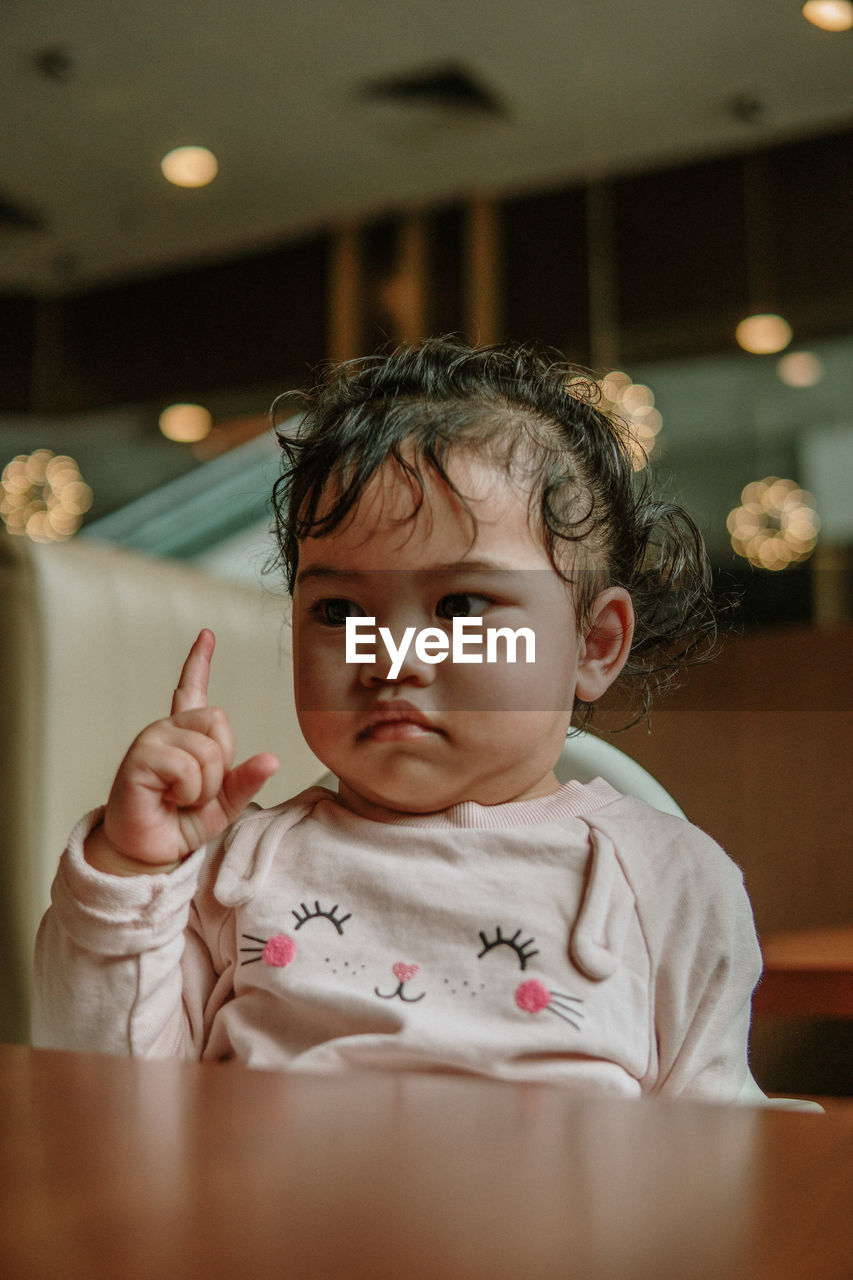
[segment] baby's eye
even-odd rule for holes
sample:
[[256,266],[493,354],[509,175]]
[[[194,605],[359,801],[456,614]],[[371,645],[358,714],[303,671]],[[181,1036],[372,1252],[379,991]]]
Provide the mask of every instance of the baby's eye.
[[364,616],[364,610],[355,603],[344,598],[323,598],[311,605],[310,612],[319,620],[322,625],[335,628],[344,628],[347,617]]
[[436,615],[443,619],[451,620],[456,617],[468,617],[481,616],[489,606],[490,602],[485,596],[469,593],[451,593],[441,598],[436,607]]

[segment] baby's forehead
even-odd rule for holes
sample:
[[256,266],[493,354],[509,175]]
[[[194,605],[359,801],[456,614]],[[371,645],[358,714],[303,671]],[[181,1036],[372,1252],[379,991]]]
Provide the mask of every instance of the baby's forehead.
[[[413,449],[404,450],[399,457],[390,456],[383,459],[360,485],[357,499],[353,506],[359,508],[359,514],[377,521],[408,521],[420,511],[449,505],[469,507],[486,502],[529,506],[532,489],[532,477],[523,475],[522,470],[505,465],[483,451],[457,445],[442,457],[438,466],[433,461],[418,457]],[[321,487],[317,511],[321,518],[347,497],[349,479],[335,471]]]
[[[509,519],[516,528],[528,528],[531,512],[531,486],[518,481],[495,463],[459,450],[449,456],[444,463],[444,476],[433,467],[415,465],[409,461],[385,460],[367,480],[345,514],[336,519],[335,511],[346,499],[346,490],[339,477],[333,477],[322,491],[317,509],[320,525],[312,536],[340,541],[363,540],[398,531],[401,537],[426,536],[438,529],[464,530],[466,539],[474,539],[482,525],[489,525],[497,519]],[[330,516],[331,523],[324,532],[322,522]]]
[[[437,572],[475,563],[509,573],[534,569],[556,573],[538,520],[531,511],[529,488],[515,483],[502,469],[475,457],[450,459],[446,479],[433,471],[414,477],[401,464],[384,467],[372,476],[357,501],[331,528],[323,528],[324,510],[320,508],[314,530],[299,543],[300,580],[322,574],[389,570]],[[340,486],[328,496],[329,512],[345,493]]]

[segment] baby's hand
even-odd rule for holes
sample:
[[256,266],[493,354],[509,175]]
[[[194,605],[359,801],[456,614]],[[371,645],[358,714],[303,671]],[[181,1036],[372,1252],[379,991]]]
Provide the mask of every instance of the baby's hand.
[[172,870],[184,857],[221,833],[237,816],[278,767],[278,760],[268,753],[256,755],[234,768],[234,741],[228,718],[221,709],[207,706],[207,693],[211,659],[215,643],[213,633],[203,629],[190,651],[173,697],[170,717],[148,726],[132,744],[116,775],[101,825],[93,830],[86,842],[86,860],[105,873],[129,875]]

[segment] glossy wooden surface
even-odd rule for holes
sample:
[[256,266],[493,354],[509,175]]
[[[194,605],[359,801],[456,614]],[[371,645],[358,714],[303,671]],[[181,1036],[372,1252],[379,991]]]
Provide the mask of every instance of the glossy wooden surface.
[[0,1047],[0,1275],[6,1280],[152,1280],[327,1280],[706,1280],[841,1280],[853,1267],[853,1110],[821,1116],[690,1105],[596,1100],[560,1088],[504,1085],[445,1076],[365,1075],[334,1079],[253,1073],[229,1066],[136,1062]]
[[755,995],[754,1012],[760,1014],[821,1018],[853,1018],[853,925],[801,931],[791,931],[772,935],[762,941],[764,961],[764,977]]

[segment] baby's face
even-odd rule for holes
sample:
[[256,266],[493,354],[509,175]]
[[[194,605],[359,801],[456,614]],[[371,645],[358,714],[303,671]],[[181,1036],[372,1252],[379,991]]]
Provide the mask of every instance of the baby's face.
[[[412,495],[389,464],[374,477],[352,517],[330,535],[302,541],[293,607],[295,694],[301,727],[311,749],[340,780],[342,792],[353,807],[369,814],[371,805],[411,813],[435,812],[467,799],[490,805],[546,794],[558,787],[553,772],[572,715],[581,644],[570,594],[528,521],[528,496],[492,465],[462,453],[450,458],[449,474],[467,500],[468,512],[437,478],[427,479],[424,505],[412,520]],[[451,644],[454,617],[481,618],[483,631],[468,630],[467,655],[481,655],[481,662],[425,661]],[[528,663],[526,641],[519,637],[514,664],[502,639],[495,642],[497,661],[488,662],[487,632],[494,628],[530,629],[535,637],[535,660]],[[347,617],[359,620],[358,652],[375,654],[374,664],[347,662]],[[378,628],[387,628],[398,653],[407,629],[414,628],[407,652],[393,663]],[[428,627],[431,631],[417,652],[417,635]]]

